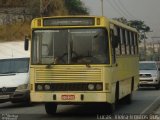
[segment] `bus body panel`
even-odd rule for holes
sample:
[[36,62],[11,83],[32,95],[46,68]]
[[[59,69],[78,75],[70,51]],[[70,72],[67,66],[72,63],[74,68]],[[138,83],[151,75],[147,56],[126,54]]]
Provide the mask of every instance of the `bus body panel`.
[[[107,37],[108,42],[109,58],[110,62],[107,64],[94,64],[90,63],[82,64],[70,64],[58,65],[54,60],[52,64],[41,64],[39,63],[33,65],[31,61],[30,71],[31,101],[34,102],[43,102],[45,103],[50,102],[54,102],[58,104],[63,103],[63,104],[86,103],[101,103],[99,102],[114,104],[118,98],[118,100],[128,95],[131,95],[133,91],[137,89],[138,84],[139,80],[138,65],[139,58],[138,57],[138,33],[135,29],[121,23],[104,17],[90,16],[66,16],[64,17],[59,16],[55,17],[51,17],[37,18],[32,21],[31,27],[33,32],[38,30],[39,34],[42,30],[44,34],[46,30],[56,30],[52,33],[56,34],[57,30],[68,30],[68,34],[72,29],[93,29],[102,28],[107,30]],[[52,26],[53,25],[47,26],[44,25],[44,20],[47,19],[61,19],[59,20],[74,18],[80,18],[84,19],[89,18],[94,18],[94,25],[61,25],[62,24],[66,24],[67,22],[62,23]],[[115,50],[120,50],[120,54],[115,53],[112,46],[113,38],[113,33],[115,28],[117,29],[120,41],[118,41],[119,47]],[[99,83],[103,85],[102,90],[89,90],[90,84],[94,84],[96,87]],[[33,51],[39,47],[35,48],[33,44],[35,44],[33,41],[31,47],[31,54],[33,54]],[[78,83],[80,87],[82,84],[82,89],[78,87]],[[72,34],[79,34],[74,31]],[[123,39],[126,39],[127,42],[124,42]],[[95,39],[98,35],[93,36]],[[51,90],[44,90],[49,88]],[[34,36],[32,36],[34,42]],[[77,89],[73,86],[77,86]],[[115,57],[115,62],[114,59],[114,55]],[[41,44],[40,42],[37,44]],[[46,32],[52,32],[48,31]]]

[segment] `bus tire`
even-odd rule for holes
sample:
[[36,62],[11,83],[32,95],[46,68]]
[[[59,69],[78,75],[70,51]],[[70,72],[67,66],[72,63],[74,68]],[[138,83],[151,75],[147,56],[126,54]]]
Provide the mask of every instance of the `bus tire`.
[[132,93],[128,94],[128,95],[124,97],[125,103],[130,104],[131,104],[132,100]]
[[[115,103],[105,103],[101,104],[102,113],[105,114],[113,114],[115,110],[116,107],[114,106],[116,106]],[[101,111],[100,112],[101,114]]]
[[110,114],[113,114],[114,113],[116,108],[116,104],[114,103],[109,103],[108,106],[108,111],[106,111]]
[[116,83],[115,98],[115,104],[117,104],[119,100],[119,82]]
[[56,114],[57,108],[57,104],[55,103],[45,103],[45,108],[46,112],[48,115],[52,115]]
[[114,103],[108,103],[107,106],[107,111],[109,114],[113,114],[115,111],[117,103],[118,105],[119,97],[119,82],[117,82],[116,85],[115,94],[115,98]]

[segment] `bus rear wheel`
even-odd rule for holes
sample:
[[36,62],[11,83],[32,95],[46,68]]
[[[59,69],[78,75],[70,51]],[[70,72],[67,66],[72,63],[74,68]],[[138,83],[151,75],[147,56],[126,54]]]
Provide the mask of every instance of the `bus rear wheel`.
[[107,104],[108,108],[107,112],[110,114],[114,114],[116,107],[116,103],[109,103]]
[[103,115],[104,113],[107,114],[105,113],[110,114],[114,114],[116,106],[115,103],[103,103],[102,105],[101,103],[101,108]]
[[124,98],[125,103],[130,104],[132,103],[132,93],[131,93],[126,96]]
[[55,103],[45,103],[45,109],[47,114],[52,115],[56,114],[57,108],[57,104]]

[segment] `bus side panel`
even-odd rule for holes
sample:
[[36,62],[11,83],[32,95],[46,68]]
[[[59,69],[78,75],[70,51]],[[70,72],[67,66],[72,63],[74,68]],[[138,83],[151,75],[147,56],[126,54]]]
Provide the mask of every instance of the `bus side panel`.
[[136,56],[121,56],[117,57],[117,64],[118,62],[117,72],[114,73],[116,74],[112,74],[116,76],[115,80],[119,81],[119,97],[120,99],[131,93],[131,90],[132,84],[134,85],[133,90],[136,90],[138,85],[139,79],[138,80],[139,75],[138,60],[139,58]]

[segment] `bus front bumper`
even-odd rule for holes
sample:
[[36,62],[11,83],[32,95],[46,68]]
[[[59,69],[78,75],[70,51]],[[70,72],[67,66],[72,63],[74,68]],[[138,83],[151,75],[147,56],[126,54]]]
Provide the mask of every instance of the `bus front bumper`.
[[73,93],[75,92],[71,93],[66,93],[68,92],[60,93],[45,93],[31,92],[30,95],[31,98],[31,102],[49,102],[64,103],[83,103],[88,102],[86,103],[91,102],[105,102],[112,103],[110,93],[102,92],[104,93]]

